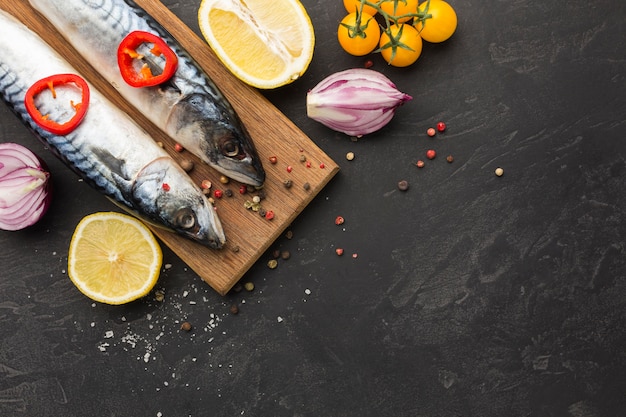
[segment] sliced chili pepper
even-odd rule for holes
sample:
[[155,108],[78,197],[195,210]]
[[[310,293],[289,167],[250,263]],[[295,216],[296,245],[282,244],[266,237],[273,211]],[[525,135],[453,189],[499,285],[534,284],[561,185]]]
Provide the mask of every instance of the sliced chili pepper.
[[[89,86],[86,81],[81,77],[75,74],[56,74],[44,78],[36,82],[27,90],[24,101],[25,106],[28,113],[36,124],[42,128],[56,135],[62,136],[68,134],[77,128],[85,116],[89,104],[90,96]],[[74,116],[65,122],[59,122],[51,119],[49,115],[43,115],[37,107],[35,103],[35,98],[40,94],[46,90],[50,90],[52,94],[53,100],[57,98],[55,87],[66,85],[73,84],[81,90],[81,103],[75,103],[71,100],[70,103],[75,110]]]
[[[146,87],[158,85],[168,80],[175,74],[178,63],[178,59],[175,53],[165,42],[162,38],[151,33],[142,31],[133,31],[123,39],[118,47],[117,55],[118,65],[123,79],[130,85],[134,87]],[[147,63],[144,63],[140,68],[136,64],[135,60],[141,60],[145,57],[136,50],[143,44],[153,44],[150,53],[156,56],[163,56],[165,60],[165,65],[160,74],[153,74]]]

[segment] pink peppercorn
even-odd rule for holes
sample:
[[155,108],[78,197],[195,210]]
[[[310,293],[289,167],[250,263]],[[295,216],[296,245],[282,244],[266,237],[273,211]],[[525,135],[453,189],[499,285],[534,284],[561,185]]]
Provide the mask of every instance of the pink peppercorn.
[[435,158],[436,156],[436,151],[432,149],[428,149],[426,153],[426,157],[431,160]]
[[433,127],[427,129],[427,135],[431,137],[435,136],[436,132],[436,131]]
[[342,256],[344,252],[345,251],[341,248],[337,248],[335,251],[338,256]]
[[271,210],[267,210],[265,214],[265,218],[268,220],[270,220],[274,219],[275,215],[273,211]]
[[162,189],[167,192],[170,191],[170,185],[166,183],[163,183],[162,185]]
[[219,189],[218,189],[214,191],[214,196],[219,199],[223,197],[223,191]]
[[287,166],[287,167],[286,169],[288,173],[291,173],[293,169],[292,166]]
[[174,148],[176,152],[181,152],[185,149],[184,148],[181,144],[177,143],[176,143]]
[[446,124],[443,122],[438,122],[437,125],[437,130],[440,132],[444,132],[446,129]]
[[423,168],[425,165],[425,164],[423,160],[419,160],[416,162],[416,166],[419,168]]

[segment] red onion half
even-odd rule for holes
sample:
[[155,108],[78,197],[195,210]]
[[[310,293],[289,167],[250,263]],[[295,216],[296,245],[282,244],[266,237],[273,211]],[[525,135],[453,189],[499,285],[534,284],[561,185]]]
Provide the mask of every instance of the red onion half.
[[49,179],[50,175],[42,160],[28,149],[16,143],[0,143],[0,229],[11,231],[21,230],[36,223],[46,212],[51,202],[51,183]]

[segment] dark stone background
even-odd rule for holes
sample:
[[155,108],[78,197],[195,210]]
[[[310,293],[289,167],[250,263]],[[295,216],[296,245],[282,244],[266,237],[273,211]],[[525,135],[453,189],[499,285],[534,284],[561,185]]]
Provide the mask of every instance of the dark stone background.
[[[418,63],[406,69],[390,68],[374,55],[375,66],[415,99],[399,109],[392,123],[379,132],[355,142],[306,118],[305,93],[330,73],[365,63],[342,52],[335,38],[336,25],[345,13],[341,1],[304,0],[317,35],[314,59],[302,80],[264,94],[341,166],[341,172],[292,225],[293,239],[280,238],[273,247],[292,254],[274,270],[267,269],[268,253],[243,278],[256,286],[254,291],[219,296],[164,247],[164,262],[172,266],[163,272],[157,288],[165,290],[165,301],[147,298],[120,308],[92,303],[76,290],[66,275],[67,249],[74,227],[85,214],[115,208],[47,153],[5,106],[0,106],[0,140],[22,143],[47,159],[58,191],[48,216],[32,229],[16,233],[0,232],[0,416],[17,416],[345,416],[478,417],[523,416],[614,417],[626,415],[626,270],[625,223],[626,4],[618,0],[529,2],[519,0],[451,1],[459,16],[458,32],[446,44],[426,45]],[[197,33],[197,0],[163,2]],[[420,171],[413,165],[431,147],[440,155]],[[432,139],[424,131],[442,119],[449,129]],[[404,178],[411,188],[403,194],[395,185]],[[179,329],[186,319],[195,326],[189,334]],[[333,223],[339,214],[347,220],[341,228]],[[232,303],[239,305],[239,315],[228,313]],[[499,165],[506,171],[503,177],[493,175]],[[349,150],[357,155],[352,162],[344,158]],[[345,248],[343,258],[334,254],[337,247]],[[444,160],[449,153],[456,159],[450,165]]]

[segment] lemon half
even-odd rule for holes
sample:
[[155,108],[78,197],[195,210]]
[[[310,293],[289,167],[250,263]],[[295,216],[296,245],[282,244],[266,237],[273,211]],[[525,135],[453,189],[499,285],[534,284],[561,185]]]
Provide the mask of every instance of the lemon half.
[[115,305],[127,303],[147,295],[157,282],[162,264],[162,251],[156,239],[150,230],[136,218],[116,212],[99,212],[84,217],[77,226],[71,239],[68,257],[68,274],[71,280],[82,293],[95,301]]
[[303,5],[297,0],[202,0],[198,13],[198,19],[201,32],[209,45],[221,61],[236,77],[250,85],[262,89],[272,89],[288,84],[301,77],[310,64],[313,54],[315,39],[312,23]]

